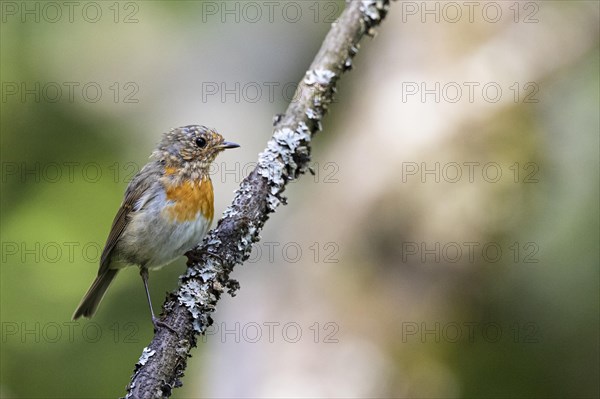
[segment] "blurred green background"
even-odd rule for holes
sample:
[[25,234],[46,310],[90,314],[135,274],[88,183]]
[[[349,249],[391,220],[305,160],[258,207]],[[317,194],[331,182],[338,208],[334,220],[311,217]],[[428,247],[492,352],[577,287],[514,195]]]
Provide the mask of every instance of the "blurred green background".
[[[366,39],[350,73],[344,76],[322,133],[314,139],[313,165],[316,175],[303,177],[288,189],[289,204],[271,217],[249,262],[233,273],[243,286],[235,298],[222,298],[214,326],[195,350],[176,398],[221,397],[383,397],[496,398],[599,397],[599,4],[594,1],[428,3],[396,1],[374,40]],[[129,178],[144,164],[161,134],[172,127],[196,123],[212,126],[243,148],[221,155],[213,169],[217,216],[226,208],[239,181],[248,173],[271,134],[272,115],[283,112],[329,28],[344,6],[342,1],[259,2],[150,1],[146,2],[2,2],[0,34],[1,128],[1,345],[0,396],[8,398],[101,398],[122,396],[135,362],[151,338],[152,329],[140,279],[134,267],[120,274],[93,320],[70,322],[71,314],[96,274],[98,258]],[[175,285],[185,266],[183,259],[149,277],[156,308]]]

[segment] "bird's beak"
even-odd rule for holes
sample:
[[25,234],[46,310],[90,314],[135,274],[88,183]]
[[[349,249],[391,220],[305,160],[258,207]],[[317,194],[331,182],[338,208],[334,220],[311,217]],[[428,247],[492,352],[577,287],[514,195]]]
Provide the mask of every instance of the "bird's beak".
[[236,148],[240,147],[240,145],[232,142],[230,142],[225,141],[219,145],[219,148],[222,149],[227,149]]

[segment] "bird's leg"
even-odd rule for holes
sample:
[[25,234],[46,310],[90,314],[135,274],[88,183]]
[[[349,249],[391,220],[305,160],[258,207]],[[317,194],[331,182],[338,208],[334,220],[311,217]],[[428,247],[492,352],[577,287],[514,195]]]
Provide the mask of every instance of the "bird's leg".
[[147,297],[147,299],[151,313],[152,319],[154,323],[155,318],[155,314],[154,313],[149,290],[148,283],[148,269],[144,267],[140,267],[140,275],[143,281],[144,286]]
[[152,305],[151,298],[148,285],[148,279],[149,277],[147,268],[142,266],[140,269],[140,274],[142,278],[149,306],[151,312],[152,322],[153,323],[155,332],[157,331],[159,327],[164,327],[176,334],[178,333],[172,328],[155,316]]

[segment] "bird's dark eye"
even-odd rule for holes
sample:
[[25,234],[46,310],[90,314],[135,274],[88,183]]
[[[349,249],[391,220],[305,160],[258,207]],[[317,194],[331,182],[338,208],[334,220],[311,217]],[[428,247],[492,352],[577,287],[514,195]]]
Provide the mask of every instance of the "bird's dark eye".
[[206,139],[202,137],[197,137],[199,138],[196,138],[195,142],[198,147],[201,148],[205,147],[207,143]]

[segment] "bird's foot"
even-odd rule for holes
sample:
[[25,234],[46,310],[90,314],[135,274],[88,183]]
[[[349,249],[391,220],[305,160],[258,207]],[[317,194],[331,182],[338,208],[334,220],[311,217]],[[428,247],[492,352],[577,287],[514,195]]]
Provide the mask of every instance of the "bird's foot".
[[152,316],[152,322],[154,326],[154,333],[155,333],[161,328],[165,328],[173,333],[177,335],[179,335],[179,333],[172,327],[166,323],[160,320],[158,317]]

